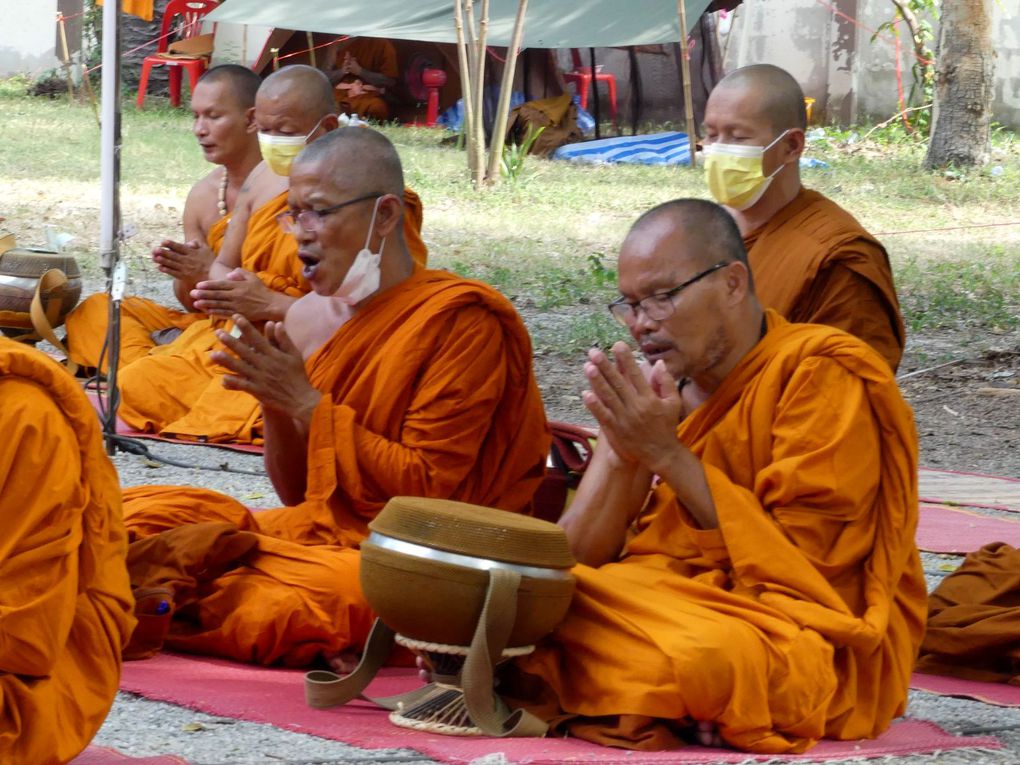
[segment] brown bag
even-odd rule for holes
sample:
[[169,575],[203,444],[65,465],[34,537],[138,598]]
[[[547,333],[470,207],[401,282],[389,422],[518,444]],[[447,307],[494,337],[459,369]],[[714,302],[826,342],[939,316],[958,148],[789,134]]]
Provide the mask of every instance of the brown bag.
[[572,491],[576,489],[591,460],[596,433],[585,427],[557,421],[549,421],[552,434],[552,443],[546,469],[546,474],[533,499],[533,516],[551,522],[556,522],[564,511]]

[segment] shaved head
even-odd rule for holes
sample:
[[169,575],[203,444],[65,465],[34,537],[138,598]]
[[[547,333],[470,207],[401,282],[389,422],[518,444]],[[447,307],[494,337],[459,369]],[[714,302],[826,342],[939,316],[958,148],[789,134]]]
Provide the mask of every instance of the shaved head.
[[758,108],[757,118],[769,124],[775,133],[794,128],[805,130],[807,126],[807,118],[803,92],[797,81],[787,72],[779,67],[767,64],[756,64],[737,69],[719,82],[713,91],[741,93],[755,96]]
[[335,114],[335,104],[332,87],[327,76],[318,69],[308,66],[295,64],[283,68],[267,77],[259,89],[258,96],[259,100],[274,101],[285,100],[291,109],[300,110],[303,115],[316,121],[329,114]]
[[198,82],[209,84],[224,84],[224,90],[234,98],[237,106],[243,110],[254,107],[256,95],[262,83],[260,77],[247,67],[234,64],[226,64],[211,68],[202,75]]
[[720,261],[738,261],[744,264],[750,273],[747,252],[738,228],[731,215],[721,206],[703,199],[683,198],[661,204],[645,212],[633,225],[625,241],[625,245],[633,239],[648,239],[650,243],[656,243],[680,233],[690,245],[688,251],[693,250],[697,268],[706,268]]
[[399,156],[393,144],[381,133],[373,129],[364,127],[342,127],[328,133],[308,145],[296,158],[295,165],[320,164],[322,177],[329,177],[336,187],[358,193],[374,193],[392,194],[402,199],[404,191],[403,171]]

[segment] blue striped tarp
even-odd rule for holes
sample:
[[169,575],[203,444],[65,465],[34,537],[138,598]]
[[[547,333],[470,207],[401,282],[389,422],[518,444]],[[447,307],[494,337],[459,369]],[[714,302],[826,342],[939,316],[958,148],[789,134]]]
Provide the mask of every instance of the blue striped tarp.
[[669,132],[656,134],[632,136],[624,136],[564,145],[555,150],[552,155],[553,158],[592,163],[630,163],[654,165],[671,165],[690,164],[690,155],[688,137],[684,132]]

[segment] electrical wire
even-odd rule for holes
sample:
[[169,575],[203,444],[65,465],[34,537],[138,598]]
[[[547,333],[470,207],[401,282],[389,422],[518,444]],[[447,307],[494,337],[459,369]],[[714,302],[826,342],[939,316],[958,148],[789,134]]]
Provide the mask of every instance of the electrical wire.
[[174,459],[153,453],[147,446],[137,439],[115,433],[107,435],[107,438],[116,443],[118,449],[122,452],[139,456],[160,463],[180,468],[204,470],[212,472],[225,472],[264,477],[268,475],[263,471],[257,471],[231,467],[225,463],[214,467]]

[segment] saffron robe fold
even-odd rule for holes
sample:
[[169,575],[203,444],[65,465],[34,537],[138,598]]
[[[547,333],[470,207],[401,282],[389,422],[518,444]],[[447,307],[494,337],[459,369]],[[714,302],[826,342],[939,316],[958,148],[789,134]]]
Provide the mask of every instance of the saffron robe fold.
[[[384,121],[389,117],[389,106],[376,89],[361,91],[358,87],[350,88],[354,83],[362,81],[356,75],[350,74],[342,78],[335,88],[334,93],[338,108],[341,113],[352,115],[356,114],[363,118]],[[373,38],[356,38],[338,53],[338,67],[344,54],[348,53],[355,58],[363,69],[380,74],[395,80],[399,77],[399,71],[396,50],[389,40]]]
[[[121,301],[120,331],[121,335],[119,369],[142,357],[158,346],[152,335],[158,331],[172,328],[182,330],[207,317],[202,313],[182,311],[166,307],[152,300],[131,295]],[[97,293],[88,297],[66,317],[68,354],[72,361],[85,368],[100,369],[104,375],[108,373],[108,356],[101,359],[109,325],[109,299],[107,293]],[[226,233],[230,215],[219,218],[211,227],[207,235],[207,242],[213,253],[218,253]]]
[[0,630],[0,762],[45,765],[68,762],[84,749],[101,725],[113,701],[119,681],[121,650],[134,628],[133,604],[125,565],[126,541],[120,513],[121,502],[117,475],[103,451],[96,415],[76,381],[40,352],[0,338],[0,432],[5,440],[0,453]]
[[[258,402],[246,392],[227,390],[222,385],[223,371],[209,359],[209,352],[220,346],[214,331],[226,325],[227,319],[219,317],[205,317],[191,324],[173,343],[158,347],[121,370],[120,383],[122,397],[119,415],[127,424],[138,430],[215,443],[262,443],[262,420]],[[287,209],[287,193],[283,192],[253,213],[249,221],[242,249],[242,267],[255,273],[268,288],[298,298],[309,291],[297,253],[296,238],[281,231],[276,216]],[[404,209],[404,236],[415,262],[423,266],[428,252],[419,234],[422,220],[421,204],[415,192],[405,188]]]
[[568,617],[533,655],[516,661],[527,681],[544,680],[528,703],[547,718],[582,716],[564,722],[571,733],[603,743],[646,749],[680,746],[679,729],[695,721],[715,721],[723,740],[736,748],[759,753],[803,752],[822,737],[849,739],[878,736],[904,710],[910,674],[924,630],[925,586],[914,536],[917,521],[916,438],[911,410],[902,399],[887,364],[869,348],[846,333],[822,326],[790,324],[769,310],[767,334],[724,380],[720,388],[678,426],[678,439],[702,461],[719,520],[719,529],[701,530],[667,485],[657,485],[633,527],[618,561],[596,568],[577,566],[577,590]]
[[141,487],[125,491],[125,524],[136,539],[193,523],[226,522],[259,535],[258,547],[233,569],[212,581],[200,583],[197,599],[181,602],[166,645],[174,649],[269,664],[279,662],[297,666],[363,643],[373,618],[358,584],[358,545],[367,533],[367,525],[391,496],[404,495],[447,498],[517,511],[526,510],[542,478],[550,437],[532,367],[530,338],[511,304],[491,288],[444,272],[423,270],[372,300],[306,362],[310,381],[325,395],[313,415],[307,452],[308,470],[305,501],[299,505],[251,513],[234,499],[210,491],[181,487]]
[[1020,610],[1017,606],[1020,589],[1020,551],[1005,543],[995,541],[968,555],[961,567],[944,579],[930,595],[927,629],[917,667],[919,671],[987,682],[1006,682],[1020,686]]
[[864,340],[882,355],[895,372],[901,358],[905,341],[905,333],[887,252],[849,213],[818,192],[802,188],[796,198],[773,216],[766,225],[744,238],[757,294],[764,307],[774,309],[790,321],[822,324],[840,328]]

